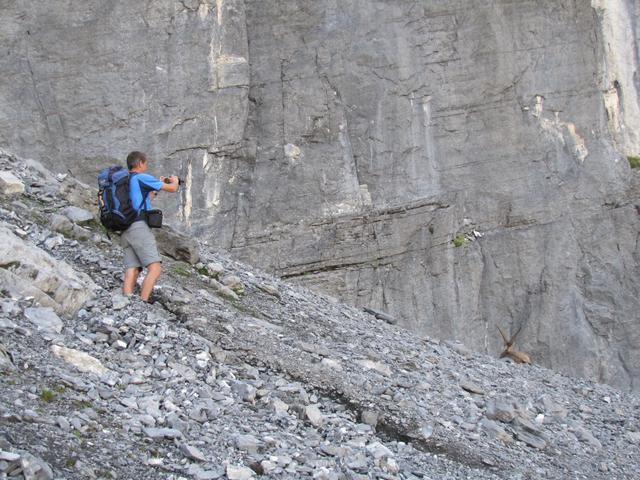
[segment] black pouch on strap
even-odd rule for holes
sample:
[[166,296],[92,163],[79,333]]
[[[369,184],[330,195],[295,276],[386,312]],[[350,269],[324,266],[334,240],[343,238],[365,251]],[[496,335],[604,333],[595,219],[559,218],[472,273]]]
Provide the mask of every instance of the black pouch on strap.
[[162,211],[158,209],[152,209],[154,210],[149,210],[145,212],[146,222],[150,228],[162,228],[163,215]]

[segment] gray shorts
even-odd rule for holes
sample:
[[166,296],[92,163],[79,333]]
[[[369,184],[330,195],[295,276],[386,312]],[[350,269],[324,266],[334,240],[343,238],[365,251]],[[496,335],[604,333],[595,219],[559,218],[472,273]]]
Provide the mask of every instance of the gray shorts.
[[158,252],[155,237],[145,221],[136,221],[121,235],[121,243],[124,250],[124,263],[125,269],[145,267],[152,263],[161,262],[160,256]]

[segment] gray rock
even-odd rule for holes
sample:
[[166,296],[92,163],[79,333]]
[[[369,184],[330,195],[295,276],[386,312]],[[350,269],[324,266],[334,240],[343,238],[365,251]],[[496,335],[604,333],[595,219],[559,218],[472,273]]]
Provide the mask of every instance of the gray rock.
[[260,464],[264,473],[264,474],[268,474],[272,472],[276,469],[276,464],[268,460],[264,460],[260,462]]
[[512,402],[508,400],[498,399],[492,399],[494,398],[488,400],[487,405],[486,415],[488,419],[502,421],[500,422],[509,423],[515,418],[515,409]]
[[197,461],[202,462],[206,461],[206,458],[202,452],[197,448],[193,446],[183,442],[180,446],[180,449],[185,456],[190,459]]
[[44,247],[48,250],[53,250],[58,247],[62,245],[64,245],[65,242],[63,237],[59,235],[53,235],[49,237],[43,242]]
[[[4,300],[0,302],[0,311],[5,314],[10,315],[15,315],[19,313],[20,309],[17,304],[13,301],[9,300]],[[3,319],[3,320],[8,321],[7,319]]]
[[79,431],[82,429],[83,425],[82,421],[77,417],[74,417],[70,419],[70,423],[73,428],[78,431]]
[[377,426],[379,416],[377,412],[366,410],[365,410],[361,412],[361,419],[362,423],[369,425],[374,428]]
[[206,264],[206,269],[209,275],[215,278],[217,278],[221,276],[224,272],[225,271],[224,267],[220,264],[215,262],[211,262]]
[[400,468],[395,458],[383,457],[378,463],[379,467],[386,472],[391,473],[389,474],[395,475],[400,472]]
[[184,234],[180,233],[171,227],[165,225],[160,229],[154,229],[154,231],[160,253],[179,261],[183,261],[195,265],[199,260],[200,256],[197,243],[191,238]]
[[258,285],[258,289],[259,288],[266,293],[272,296],[279,298],[281,298],[281,294],[280,292],[275,286],[266,284],[264,285]]
[[485,432],[490,436],[498,439],[504,442],[508,443],[514,440],[511,434],[505,431],[505,429],[499,424],[493,421],[486,418],[480,420],[480,425]]
[[0,329],[7,330],[14,330],[18,328],[18,325],[10,320],[6,318],[1,318],[0,316]]
[[244,293],[244,285],[239,277],[232,275],[227,275],[222,278],[221,281],[222,284],[230,288],[238,294]]
[[211,283],[214,287],[220,296],[227,299],[236,301],[240,300],[238,294],[228,287],[217,282],[213,279],[211,279]]
[[601,442],[596,438],[595,438],[593,434],[581,426],[577,426],[571,429],[571,430],[581,442],[583,442],[593,447],[598,450],[602,448]]
[[546,440],[543,437],[518,428],[514,431],[517,439],[534,448],[542,450],[546,448],[547,444]]
[[313,426],[317,427],[321,427],[325,421],[324,416],[321,412],[317,405],[309,405],[305,407],[305,416]]
[[355,362],[366,370],[373,370],[385,376],[392,376],[392,370],[386,365],[382,363],[366,359],[360,359]]
[[74,206],[70,206],[65,208],[60,213],[65,216],[74,223],[80,225],[84,225],[90,223],[94,221],[94,216],[90,211]]
[[80,226],[81,225],[73,225],[73,229],[72,232],[73,238],[78,239],[76,240],[84,241],[88,240],[93,237],[92,232],[89,230]]
[[55,419],[57,424],[62,430],[67,431],[71,430],[71,425],[67,419],[63,416],[59,416]]
[[49,465],[41,459],[25,452],[26,453],[21,454],[20,461],[23,475],[25,480],[53,480],[53,473]]
[[277,398],[274,398],[271,403],[276,413],[286,413],[289,409],[289,405]]
[[243,401],[248,402],[252,402],[255,400],[257,391],[256,388],[249,384],[242,382],[235,382],[232,387],[232,389],[236,395],[240,397]]
[[12,356],[5,346],[0,341],[0,371],[5,371],[14,370],[15,367]]
[[531,433],[540,434],[541,430],[539,424],[532,422],[526,418],[520,415],[517,415],[513,423],[518,426]]
[[20,454],[12,452],[4,451],[0,450],[0,460],[10,462],[14,462],[20,459]]
[[115,310],[121,310],[127,306],[128,304],[129,306],[130,301],[129,297],[124,295],[120,293],[114,293],[111,298],[112,304],[112,309]]
[[372,315],[376,318],[384,321],[388,323],[389,324],[394,325],[398,323],[397,319],[396,319],[392,316],[386,313],[382,312],[366,307],[362,309],[368,313]]
[[103,375],[109,372],[109,370],[103,366],[99,360],[85,352],[57,345],[51,345],[51,352],[57,357],[72,365],[80,371],[87,373],[92,373],[98,375]]
[[188,470],[188,474],[192,476],[195,480],[216,480],[222,477],[225,473],[225,469],[215,470],[206,470],[201,467],[197,465],[191,465]]
[[171,428],[161,428],[147,427],[143,429],[145,435],[155,440],[164,439],[178,439],[184,437],[181,431]]
[[8,171],[0,171],[0,194],[5,195],[14,195],[21,194],[25,191],[25,187],[23,182],[12,173]]
[[358,452],[358,453],[351,457],[347,459],[346,463],[347,467],[358,472],[366,472],[369,468],[369,463],[367,457],[362,453]]
[[46,252],[22,240],[5,227],[0,224],[0,265],[14,265],[11,269],[4,268],[0,269],[0,281],[11,292],[18,296],[34,296],[41,305],[55,308],[58,313],[75,314],[86,301],[92,298],[97,287],[93,281],[84,273],[77,272],[68,264],[54,258]]
[[484,389],[475,383],[467,380],[464,380],[460,382],[460,387],[465,390],[469,392],[474,393],[481,395],[484,395],[485,393]]
[[419,435],[422,439],[427,440],[433,436],[435,428],[434,423],[430,422],[424,425],[420,428]]
[[333,370],[338,371],[342,371],[343,367],[341,363],[337,360],[329,358],[323,358],[320,363],[324,367]]
[[[67,175],[63,180],[59,182],[58,193],[60,197],[66,199],[69,203],[85,210],[97,213],[96,196],[96,190],[88,185],[82,182],[70,175]],[[91,183],[93,186],[93,181]]]
[[381,443],[379,442],[374,442],[366,446],[367,451],[376,459],[379,459],[385,457],[392,457],[394,456],[393,452]]
[[24,313],[26,318],[37,327],[38,330],[51,333],[61,333],[64,324],[52,308],[42,307],[33,307],[25,309]]
[[228,465],[226,469],[226,475],[229,480],[247,480],[253,478],[254,474],[252,470],[247,467],[242,466]]
[[629,442],[633,444],[640,444],[640,432],[626,432],[626,437]]
[[252,454],[257,454],[261,445],[260,441],[252,435],[245,434],[247,435],[238,435],[235,440],[236,447],[240,450],[242,450]]
[[155,427],[156,425],[156,421],[155,417],[149,414],[144,414],[142,415],[138,415],[133,418],[135,418],[142,424],[149,427]]
[[50,226],[53,231],[60,233],[67,236],[71,236],[73,232],[74,226],[70,219],[63,215],[53,214],[50,220]]
[[547,421],[563,421],[567,417],[568,413],[567,409],[561,405],[557,403],[548,395],[543,395],[545,396],[540,397],[537,402],[539,406],[545,414]]

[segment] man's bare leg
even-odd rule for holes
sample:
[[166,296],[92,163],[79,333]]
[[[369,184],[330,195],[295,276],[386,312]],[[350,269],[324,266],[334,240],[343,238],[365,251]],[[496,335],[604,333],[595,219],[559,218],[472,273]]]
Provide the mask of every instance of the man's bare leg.
[[135,267],[133,268],[129,268],[125,270],[124,277],[123,289],[122,290],[124,295],[129,295],[133,294],[133,293],[138,276],[141,270],[140,268]]
[[161,273],[162,267],[161,262],[155,262],[147,265],[147,273],[141,287],[141,291],[140,296],[143,301],[148,301],[151,294],[154,286],[157,280]]

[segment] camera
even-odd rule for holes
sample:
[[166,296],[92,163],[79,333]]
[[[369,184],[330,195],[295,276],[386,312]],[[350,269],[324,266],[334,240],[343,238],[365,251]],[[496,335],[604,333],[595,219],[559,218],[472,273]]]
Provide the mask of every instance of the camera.
[[[171,181],[170,178],[164,178],[163,182],[168,184],[172,182]],[[181,185],[182,185],[183,182],[182,179],[178,178],[178,184]]]

